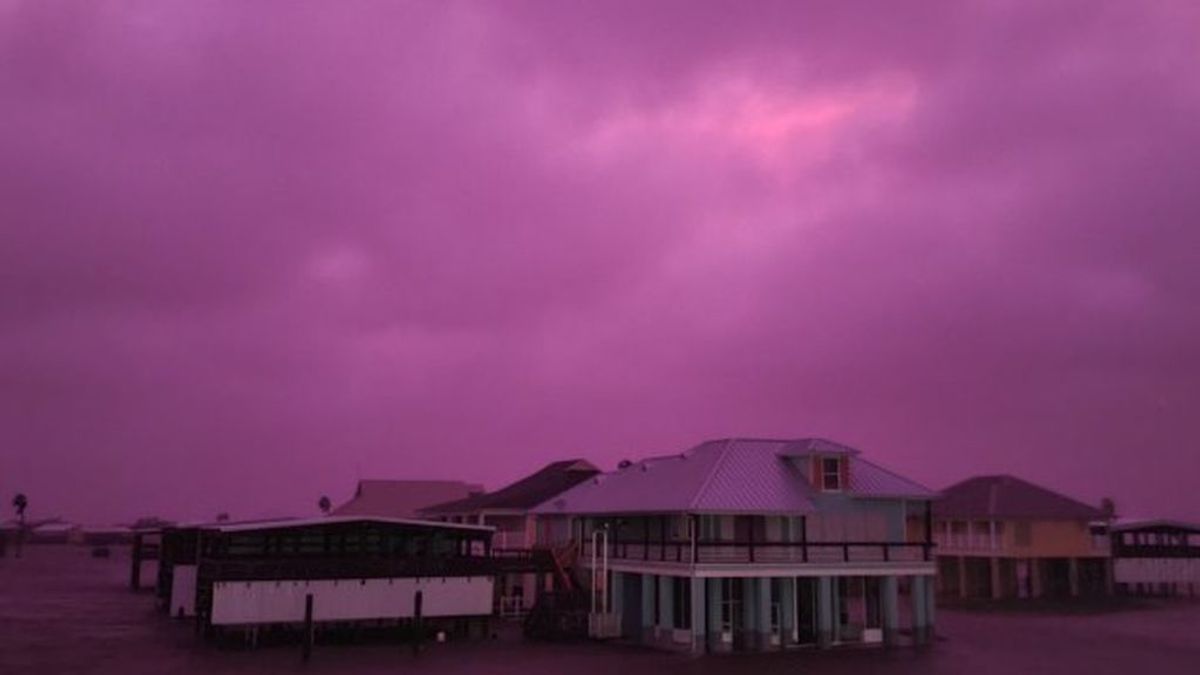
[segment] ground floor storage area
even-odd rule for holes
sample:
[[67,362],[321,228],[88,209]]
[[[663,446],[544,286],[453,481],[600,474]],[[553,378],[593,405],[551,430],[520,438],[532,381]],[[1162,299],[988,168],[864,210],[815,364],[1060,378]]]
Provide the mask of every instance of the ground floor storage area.
[[937,592],[942,598],[978,599],[1096,597],[1111,594],[1112,586],[1110,559],[1099,557],[1053,558],[1020,558],[976,555],[938,556]]
[[649,573],[611,572],[611,611],[620,617],[620,636],[626,641],[674,649],[702,652],[763,651],[858,644],[921,644],[931,637],[933,624],[933,575],[918,575],[736,576],[687,576]]

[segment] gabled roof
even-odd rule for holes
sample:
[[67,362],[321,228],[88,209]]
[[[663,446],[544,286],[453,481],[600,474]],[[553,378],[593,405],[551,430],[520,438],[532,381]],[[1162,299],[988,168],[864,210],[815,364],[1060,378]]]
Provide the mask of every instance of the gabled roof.
[[415,516],[420,509],[437,503],[464,498],[472,494],[484,492],[481,485],[449,480],[361,480],[358,484],[355,497],[333,510],[331,516],[372,516],[388,518],[410,518]]
[[[810,484],[803,467],[792,458],[812,453],[812,439],[786,440],[730,438],[705,442],[681,454],[646,459],[587,481],[536,509],[538,513],[612,514],[691,512],[696,513],[801,514],[817,510],[811,498],[817,494]],[[837,453],[849,456],[851,481],[845,493],[852,497],[932,499],[936,493],[856,456],[858,451],[838,445]]]
[[1075,520],[1089,520],[1106,518],[1102,510],[1011,475],[988,475],[972,477],[942,490],[943,497],[934,506],[934,515],[939,517],[962,518],[1021,518]]
[[435,504],[419,510],[425,515],[476,513],[487,510],[529,510],[600,473],[598,468],[586,460],[573,459],[551,463],[534,473],[493,492],[480,494],[452,501]]

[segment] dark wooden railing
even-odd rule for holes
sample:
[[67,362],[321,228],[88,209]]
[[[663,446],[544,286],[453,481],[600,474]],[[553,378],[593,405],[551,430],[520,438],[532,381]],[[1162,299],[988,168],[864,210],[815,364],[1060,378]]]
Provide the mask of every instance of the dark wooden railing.
[[[694,544],[686,541],[654,542],[622,540],[608,542],[609,559],[660,562],[711,564],[716,563],[744,564],[751,563],[771,564],[792,563],[909,562],[931,561],[933,544],[921,542],[869,542],[857,541],[835,542],[772,542],[755,540],[733,541],[699,541]],[[591,542],[584,542],[582,556],[592,556]]]

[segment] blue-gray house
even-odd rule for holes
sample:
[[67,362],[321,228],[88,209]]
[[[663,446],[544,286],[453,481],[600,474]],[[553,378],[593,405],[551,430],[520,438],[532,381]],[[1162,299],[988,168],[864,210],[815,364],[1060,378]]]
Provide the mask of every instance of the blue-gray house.
[[680,454],[644,459],[589,479],[535,509],[541,517],[569,520],[572,538],[582,543],[581,565],[593,573],[599,625],[608,626],[604,632],[638,642],[699,652],[778,649],[858,643],[923,643],[931,637],[934,618],[932,582],[937,568],[931,549],[930,504],[936,493],[863,458],[856,449],[822,439],[775,440],[734,438],[705,442]]

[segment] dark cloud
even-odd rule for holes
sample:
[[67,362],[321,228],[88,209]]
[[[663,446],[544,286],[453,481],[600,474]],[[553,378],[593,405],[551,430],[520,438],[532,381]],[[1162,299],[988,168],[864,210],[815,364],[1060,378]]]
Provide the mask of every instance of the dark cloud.
[[935,486],[977,471],[1014,471],[1094,500],[1108,494],[1137,512],[1200,516],[1187,477],[1196,470],[1194,406],[1200,395],[1197,233],[1197,12],[1190,3],[1021,5],[932,3],[890,11],[844,3],[761,4],[754,13],[735,3],[349,3],[26,3],[0,8],[0,378],[0,490],[30,492],[36,511],[102,522],[152,512],[191,517],[307,511],[322,492],[345,497],[356,476],[460,477],[496,485],[554,457],[583,454],[602,462],[677,450],[708,436],[821,434],[842,439]]

